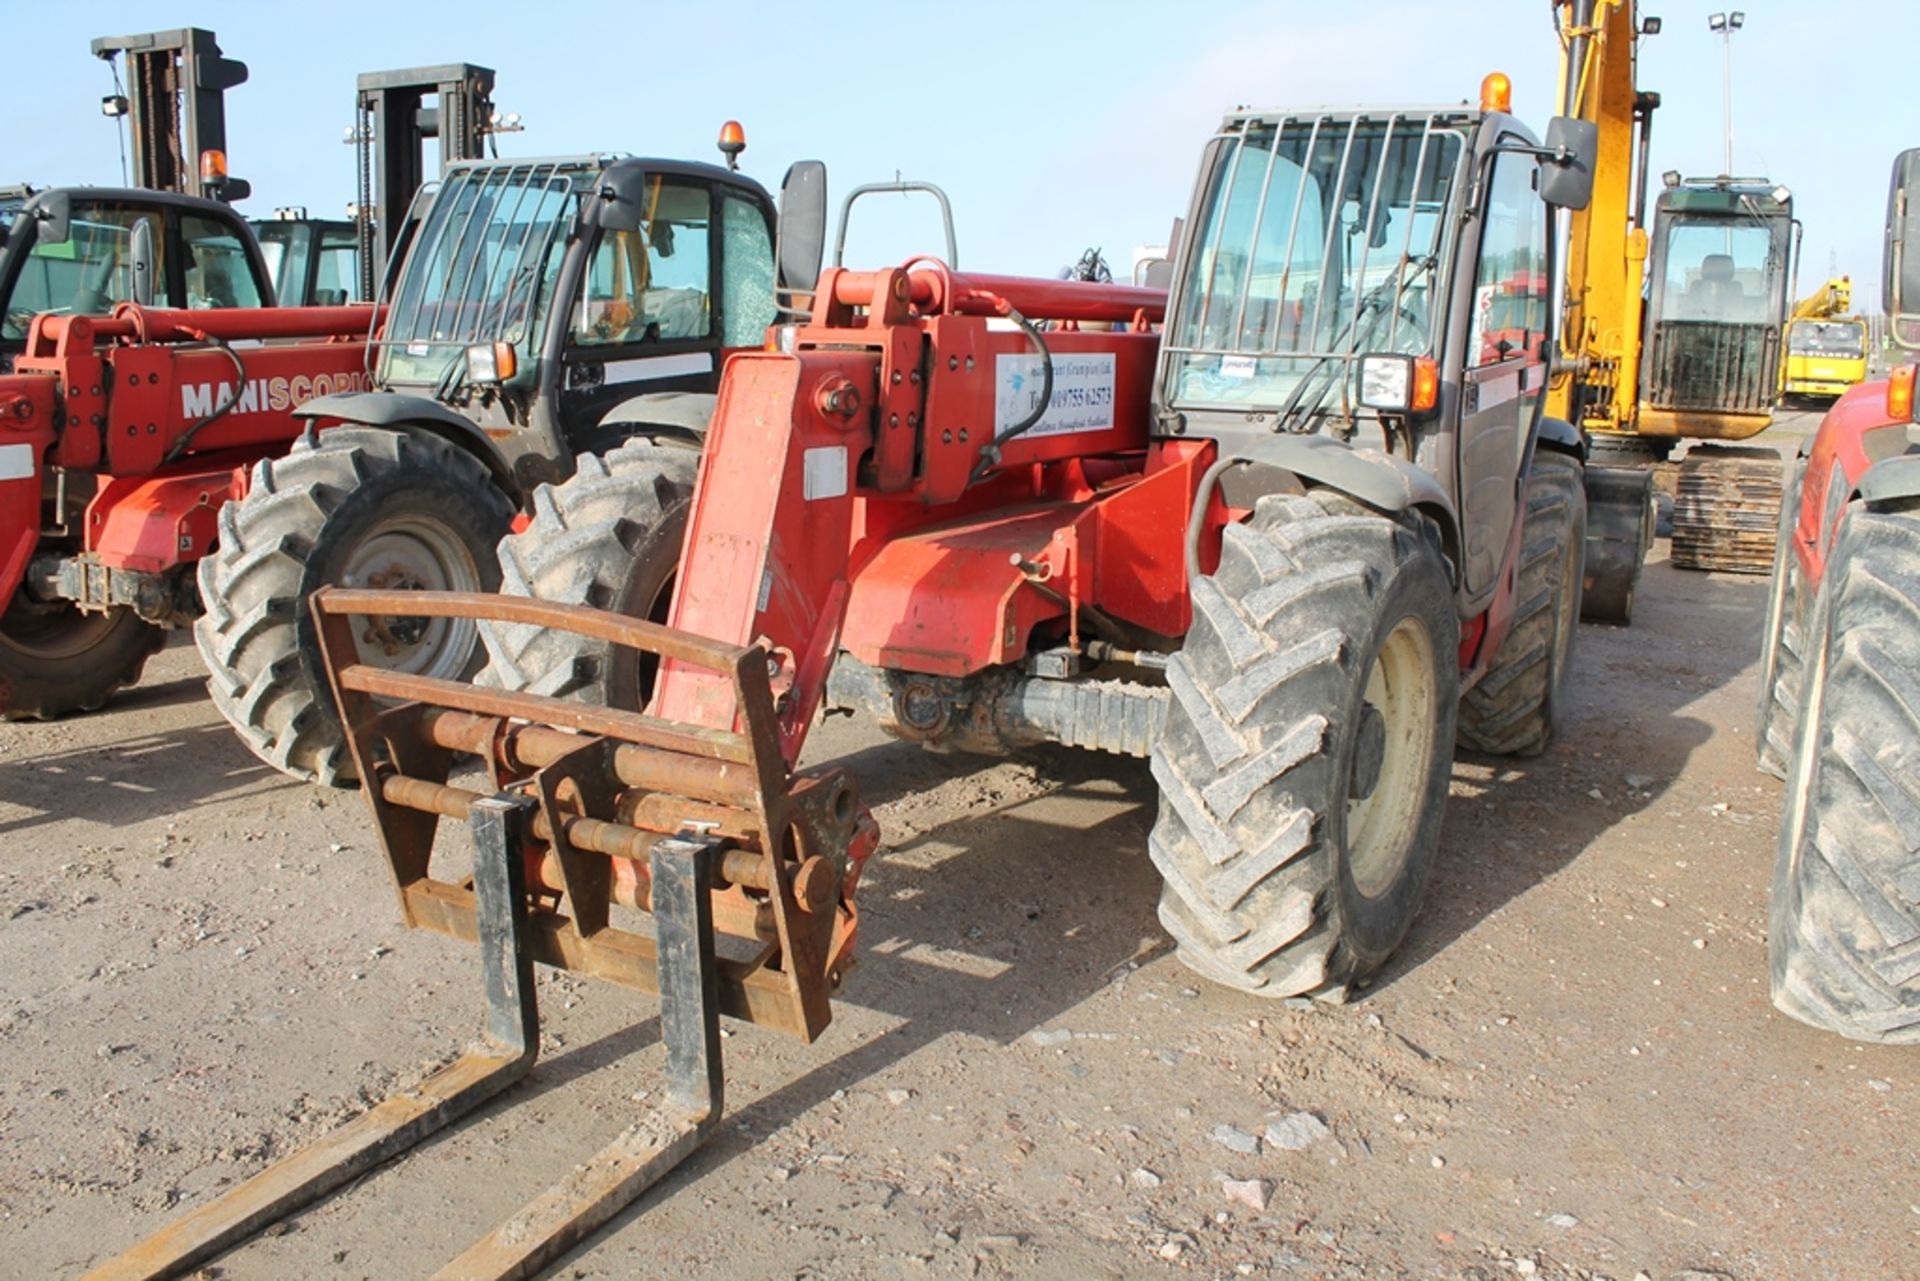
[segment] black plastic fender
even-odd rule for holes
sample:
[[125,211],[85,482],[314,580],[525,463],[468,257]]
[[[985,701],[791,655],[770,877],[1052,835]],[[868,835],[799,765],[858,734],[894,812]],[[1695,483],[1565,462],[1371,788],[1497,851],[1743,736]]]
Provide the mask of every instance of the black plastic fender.
[[1899,503],[1920,497],[1920,453],[1908,453],[1880,460],[1872,464],[1862,476],[1857,492],[1870,506]]
[[717,402],[717,395],[709,392],[668,391],[640,394],[618,403],[602,417],[595,431],[595,438],[615,437],[623,439],[656,431],[683,438],[695,445],[704,444]]
[[1222,498],[1235,507],[1252,507],[1254,498],[1271,493],[1300,493],[1304,482],[1336,490],[1371,508],[1388,513],[1416,510],[1436,521],[1448,562],[1457,569],[1460,562],[1461,536],[1456,509],[1450,496],[1436,478],[1409,461],[1376,449],[1357,447],[1320,435],[1286,435],[1235,444],[1234,455],[1249,465],[1227,469],[1219,479]]
[[1541,417],[1536,436],[1536,448],[1546,448],[1578,458],[1584,463],[1588,460],[1591,450],[1589,438],[1583,431],[1565,420],[1549,417]]
[[518,502],[522,492],[505,457],[476,423],[436,399],[384,391],[336,393],[312,398],[293,409],[294,418],[310,420],[325,418],[396,430],[424,430],[445,439],[468,452],[484,464],[505,493]]

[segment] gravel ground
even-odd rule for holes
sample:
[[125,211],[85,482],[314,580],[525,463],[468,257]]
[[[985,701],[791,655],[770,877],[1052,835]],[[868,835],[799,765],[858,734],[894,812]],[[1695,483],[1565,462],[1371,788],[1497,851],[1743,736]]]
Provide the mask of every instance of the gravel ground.
[[[1912,1055],[1828,1038],[1773,1013],[1766,996],[1764,910],[1781,786],[1753,769],[1754,682],[1765,583],[1653,565],[1631,629],[1582,628],[1570,718],[1561,741],[1538,760],[1460,759],[1429,904],[1402,953],[1375,985],[1343,1008],[1255,1001],[1205,986],[1167,953],[1145,841],[1154,795],[1144,766],[1058,751],[1001,763],[930,755],[841,720],[816,735],[813,756],[853,765],[887,837],[862,889],[864,959],[816,1046],[741,1027],[726,1039],[731,1113],[712,1143],[555,1273],[575,1277],[1121,1277],[1764,1278],[1920,1275],[1920,1207],[1910,1150],[1920,1083]],[[197,655],[175,644],[107,714],[0,732],[0,1228],[8,1242],[0,1274],[71,1275],[447,1060],[479,1026],[475,959],[446,938],[403,930],[358,797],[284,782],[246,754],[203,698]],[[387,1277],[426,1274],[612,1137],[659,1087],[656,1024],[647,1005],[615,988],[543,974],[544,1060],[532,1079],[470,1121],[218,1262],[209,1277]]]

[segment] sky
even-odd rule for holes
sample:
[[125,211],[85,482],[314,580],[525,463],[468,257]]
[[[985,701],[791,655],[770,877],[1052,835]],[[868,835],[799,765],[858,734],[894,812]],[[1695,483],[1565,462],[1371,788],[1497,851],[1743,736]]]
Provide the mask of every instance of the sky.
[[[749,140],[740,167],[772,189],[796,158],[825,160],[833,202],[854,184],[903,177],[939,182],[952,198],[962,268],[1047,276],[1099,246],[1123,277],[1135,246],[1161,241],[1185,207],[1204,143],[1229,108],[1441,103],[1476,97],[1481,76],[1497,68],[1513,77],[1515,113],[1542,130],[1554,107],[1558,49],[1547,0],[1310,0],[1146,2],[1063,0],[770,4],[640,0],[529,4],[334,1],[316,6],[229,0],[99,0],[83,6],[0,0],[13,11],[0,182],[118,184],[121,161],[115,125],[98,110],[112,77],[87,51],[91,37],[195,25],[215,30],[225,53],[248,63],[250,80],[227,95],[230,170],[256,193],[240,208],[262,217],[287,204],[341,217],[353,193],[353,148],[343,144],[358,72],[464,60],[496,69],[495,106],[522,115],[526,131],[498,139],[506,156],[608,151],[717,160],[712,141],[724,119],[739,119]],[[1910,112],[1911,4],[1900,0],[1748,0],[1731,52],[1735,170],[1789,185],[1805,228],[1799,289],[1810,293],[1833,267],[1854,277],[1857,305],[1877,310],[1886,180],[1895,152],[1920,140]],[[1660,93],[1651,170],[1711,175],[1723,168],[1722,43],[1707,22],[1725,3],[1645,0],[1641,12],[1663,18],[1663,33],[1644,42],[1639,84]],[[933,207],[890,195],[856,213],[848,244],[850,265],[878,266],[942,247]]]

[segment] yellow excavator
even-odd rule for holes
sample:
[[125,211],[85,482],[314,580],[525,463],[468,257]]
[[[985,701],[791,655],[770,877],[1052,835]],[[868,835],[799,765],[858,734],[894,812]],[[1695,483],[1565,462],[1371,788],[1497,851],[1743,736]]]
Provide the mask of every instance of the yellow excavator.
[[1868,377],[1868,330],[1865,318],[1853,313],[1850,276],[1836,276],[1826,281],[1818,290],[1795,305],[1786,325],[1782,388],[1783,398],[1797,397],[1832,401]]
[[1780,495],[1778,457],[1769,449],[1727,447],[1767,429],[1778,397],[1794,230],[1791,191],[1764,179],[1664,176],[1648,227],[1648,141],[1659,97],[1636,84],[1637,42],[1660,31],[1659,18],[1639,18],[1635,0],[1556,0],[1554,14],[1561,45],[1561,111],[1596,125],[1599,149],[1591,204],[1570,215],[1560,356],[1548,390],[1547,413],[1585,428],[1594,444],[1587,476],[1589,519],[1584,617],[1623,624],[1631,619],[1634,591],[1654,531],[1652,471],[1683,440],[1696,441],[1680,464],[1673,522],[1673,563],[1685,567],[1767,573]]

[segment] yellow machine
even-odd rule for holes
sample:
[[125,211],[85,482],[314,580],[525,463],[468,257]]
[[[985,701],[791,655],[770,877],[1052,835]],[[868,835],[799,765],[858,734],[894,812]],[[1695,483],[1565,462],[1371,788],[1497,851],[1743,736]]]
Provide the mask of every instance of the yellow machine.
[[1783,396],[1835,400],[1849,388],[1866,379],[1868,371],[1868,327],[1864,317],[1852,314],[1850,277],[1842,276],[1827,280],[1818,291],[1797,303],[1787,323],[1785,339],[1786,352],[1782,386]]
[[[1599,149],[1591,204],[1570,216],[1559,368],[1548,389],[1547,412],[1584,428],[1594,441],[1594,464],[1588,468],[1589,523],[1585,618],[1625,624],[1654,527],[1651,467],[1682,441],[1740,441],[1766,430],[1779,394],[1792,239],[1791,191],[1762,179],[1665,177],[1648,226],[1648,134],[1660,97],[1636,87],[1637,42],[1659,31],[1658,18],[1639,19],[1635,0],[1556,0],[1554,12],[1561,43],[1561,111],[1596,125]],[[1695,445],[1681,465],[1674,515],[1674,563],[1689,567],[1768,572],[1779,496],[1777,457],[1769,450]]]

